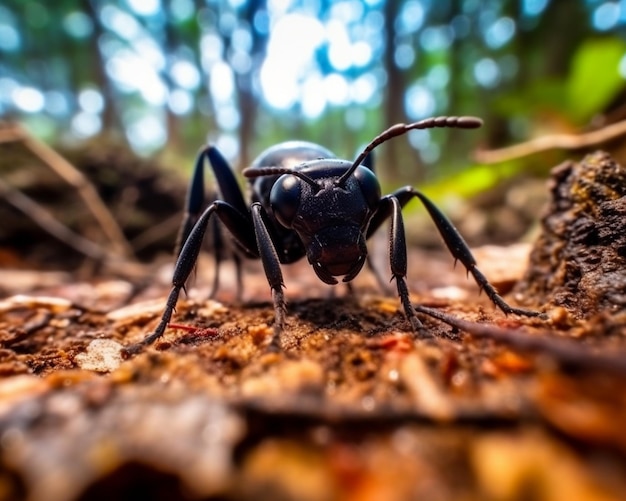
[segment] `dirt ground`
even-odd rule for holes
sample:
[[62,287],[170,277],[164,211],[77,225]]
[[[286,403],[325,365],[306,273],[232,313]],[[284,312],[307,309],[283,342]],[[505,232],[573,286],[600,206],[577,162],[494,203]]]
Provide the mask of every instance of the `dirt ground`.
[[[521,244],[476,249],[479,266],[510,302],[545,311],[546,318],[507,317],[495,309],[445,251],[409,250],[409,283],[413,302],[434,315],[444,312],[458,319],[453,326],[420,312],[427,335],[414,335],[393,292],[382,293],[367,270],[356,279],[353,294],[342,286],[332,289],[319,282],[306,262],[284,267],[288,303],[287,324],[279,354],[267,350],[274,314],[267,284],[258,263],[245,262],[243,298],[238,302],[232,264],[226,263],[216,299],[206,299],[214,271],[211,257],[203,256],[188,296],[181,299],[166,335],[142,354],[124,361],[120,349],[142,339],[156,326],[168,294],[171,262],[140,265],[132,277],[105,276],[79,281],[74,273],[2,269],[0,316],[0,500],[196,499],[349,500],[618,500],[626,498],[626,314],[622,306],[605,307],[612,294],[601,294],[602,307],[579,314],[578,303],[554,301],[542,284],[543,296],[528,288],[529,276],[552,273],[536,248]],[[375,262],[385,271],[385,235],[371,244]]]

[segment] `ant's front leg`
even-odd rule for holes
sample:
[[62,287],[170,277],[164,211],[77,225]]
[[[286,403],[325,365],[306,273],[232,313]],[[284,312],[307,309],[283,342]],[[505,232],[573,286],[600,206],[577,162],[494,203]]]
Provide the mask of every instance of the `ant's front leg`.
[[403,220],[400,203],[395,196],[391,195],[381,199],[381,206],[379,210],[383,212],[391,211],[391,218],[389,248],[389,254],[392,277],[396,282],[399,297],[403,307],[405,315],[410,322],[413,330],[416,333],[424,334],[424,329],[422,324],[417,317],[416,312],[411,303],[408,289],[406,281],[407,271],[407,253],[406,240]]
[[427,210],[431,218],[435,224],[447,247],[455,259],[461,261],[469,273],[471,273],[480,289],[484,291],[489,298],[500,310],[506,314],[513,314],[530,317],[537,317],[546,318],[545,314],[537,311],[520,308],[512,307],[499,295],[497,291],[477,267],[477,264],[468,246],[458,231],[446,216],[423,194],[412,187],[408,186],[393,194],[401,198],[409,199],[415,197],[419,199]]
[[250,219],[248,214],[243,214],[224,201],[215,201],[201,215],[186,239],[178,257],[175,267],[172,280],[172,288],[169,295],[160,321],[155,330],[141,341],[122,350],[122,355],[127,358],[141,352],[145,347],[150,345],[162,336],[170,321],[176,306],[181,289],[185,288],[185,284],[197,261],[207,227],[214,213],[219,217],[220,221],[225,224],[242,247],[252,254],[256,253],[256,247]]
[[515,308],[507,303],[493,286],[476,266],[476,260],[465,241],[459,232],[445,215],[424,194],[411,187],[406,187],[406,191],[420,200],[430,215],[446,245],[454,258],[460,261],[468,272],[471,273],[479,288],[484,291],[488,298],[505,314],[521,315],[527,317],[534,317],[547,318],[545,313],[540,312],[523,308]]
[[257,241],[257,247],[263,266],[265,274],[271,289],[275,313],[275,319],[273,332],[273,336],[269,345],[269,349],[275,351],[280,351],[280,338],[285,325],[286,303],[283,290],[284,284],[283,277],[277,252],[268,230],[267,225],[263,217],[263,210],[260,203],[254,203],[251,208],[251,212]]
[[168,297],[164,311],[160,322],[155,330],[141,341],[122,350],[122,354],[126,359],[140,352],[146,347],[150,345],[163,335],[170,321],[176,306],[181,289],[183,289],[188,278],[196,263],[209,220],[211,216],[216,210],[216,203],[209,206],[199,218],[186,238],[179,254],[175,267],[172,280],[172,288]]

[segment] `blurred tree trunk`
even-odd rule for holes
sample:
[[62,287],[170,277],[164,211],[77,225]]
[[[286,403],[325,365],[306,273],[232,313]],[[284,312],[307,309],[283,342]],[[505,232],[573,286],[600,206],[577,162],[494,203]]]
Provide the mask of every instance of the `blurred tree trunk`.
[[[468,46],[479,42],[471,37],[475,34],[471,33],[466,36],[462,37],[456,35],[452,37],[452,42],[448,51],[447,63],[449,74],[449,81],[447,87],[448,100],[446,113],[450,115],[477,115],[485,119],[486,107],[478,106],[475,100],[471,96],[473,89],[469,88],[465,76],[467,72]],[[469,144],[471,135],[466,131],[452,128],[446,131],[446,144],[454,145],[454,148],[448,148],[441,151],[441,158],[443,164],[458,159],[457,147],[463,148]],[[464,14],[464,0],[453,0],[450,4],[450,10],[447,14],[447,19],[461,19]]]
[[[400,2],[392,1],[386,1],[383,10],[385,25],[385,46],[383,62],[387,78],[384,113],[384,128],[405,121],[404,104],[403,99],[405,92],[405,83],[401,70],[396,66],[394,57],[395,47],[395,33],[394,24],[400,9]],[[400,160],[403,156],[400,146],[401,141],[390,141],[385,146],[381,156],[382,169],[380,171],[381,177],[386,180],[395,181],[400,179]]]
[[249,0],[246,5],[241,11],[241,20],[246,24],[252,39],[251,48],[249,54],[251,64],[248,72],[235,72],[236,91],[240,117],[239,135],[240,153],[240,165],[245,168],[251,164],[251,148],[255,141],[255,126],[258,113],[258,101],[254,91],[254,77],[258,75],[265,56],[268,39],[267,33],[260,33],[254,26],[254,18],[258,11],[266,10],[266,0]]
[[546,10],[542,14],[535,35],[535,50],[544,50],[542,74],[559,78],[564,77],[568,74],[574,53],[584,39],[588,38],[592,31],[588,12],[584,2],[561,2],[553,1],[548,3]]
[[94,0],[82,0],[83,8],[90,17],[94,28],[94,33],[88,40],[91,65],[91,74],[95,84],[99,90],[103,97],[104,102],[102,114],[102,128],[103,132],[108,133],[112,131],[119,131],[120,139],[126,141],[126,137],[120,115],[117,109],[117,100],[111,82],[106,73],[106,62],[103,57],[99,44],[104,34],[104,32],[97,7],[98,3]]
[[[514,55],[518,65],[517,73],[510,82],[501,84],[498,89],[499,93],[514,91],[524,92],[534,81],[550,79],[566,80],[573,57],[583,41],[592,33],[587,7],[581,2],[549,2],[545,10],[536,19],[531,21],[525,18],[523,7],[520,2],[508,0],[502,10],[502,14],[517,20],[517,28],[516,35],[506,49],[506,53]],[[487,144],[492,148],[512,143],[511,132],[507,125],[511,117],[500,114],[493,114],[485,117],[488,130]],[[546,116],[534,118],[543,122],[557,119],[549,114],[550,110],[546,110]],[[490,92],[484,91],[484,99],[486,103],[493,102]]]
[[[187,39],[187,43],[195,52],[197,64],[200,71],[202,81],[199,89],[197,93],[194,97],[194,108],[191,117],[192,136],[195,142],[195,147],[206,142],[208,137],[212,136],[218,129],[216,118],[215,105],[208,84],[208,75],[202,66],[202,59],[201,48],[203,33],[202,28],[196,22],[197,30],[195,39]],[[204,0],[194,0],[194,12],[200,12],[206,5]]]
[[[387,1],[383,6],[385,47],[383,58],[383,64],[387,77],[384,110],[383,115],[384,119],[383,128],[387,128],[397,123],[407,122],[407,118],[404,105],[407,85],[405,74],[395,63],[395,52],[396,38],[394,25],[403,2]],[[423,171],[420,157],[410,145],[406,136],[388,142],[381,148],[380,161],[376,164],[382,166],[378,171],[383,180],[396,184],[404,182],[414,183],[423,176]]]
[[[167,88],[168,96],[171,96],[174,89],[174,82],[172,81],[171,74],[172,65],[176,62],[176,55],[180,41],[173,20],[171,13],[166,10],[168,13],[164,25],[164,35],[163,46],[166,63],[162,72],[161,76]],[[164,108],[166,122],[167,140],[167,147],[175,151],[179,151],[181,146],[180,124],[178,117],[172,110],[167,101]],[[172,8],[170,3],[169,9],[168,10]]]

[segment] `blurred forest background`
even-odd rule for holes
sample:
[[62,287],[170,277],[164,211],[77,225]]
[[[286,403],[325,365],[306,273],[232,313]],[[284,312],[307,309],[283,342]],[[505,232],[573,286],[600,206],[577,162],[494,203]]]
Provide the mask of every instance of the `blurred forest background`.
[[135,151],[145,155],[168,149],[190,157],[207,139],[216,143],[226,156],[246,166],[263,147],[296,136],[322,143],[343,157],[351,158],[359,146],[391,124],[443,114],[474,114],[486,119],[484,134],[445,131],[412,133],[409,140],[415,151],[407,157],[403,140],[387,145],[384,164],[387,177],[415,180],[417,162],[438,173],[443,166],[465,164],[468,152],[480,141],[491,148],[548,132],[578,130],[590,125],[595,116],[619,105],[626,77],[626,2],[601,0],[368,0],[319,1],[279,0],[62,0],[51,2],[28,0],[3,0],[0,6],[0,114],[24,122],[35,135],[54,141],[74,141],[113,131],[127,140]]
[[360,147],[390,125],[437,115],[478,115],[486,121],[482,131],[414,131],[379,148],[379,174],[387,186],[439,182],[461,194],[493,185],[494,178],[510,176],[523,170],[546,173],[560,159],[559,154],[500,162],[498,166],[481,166],[472,155],[478,149],[493,149],[549,134],[586,132],[626,119],[626,0],[223,0],[59,0],[52,2],[29,0],[2,0],[0,7],[0,117],[6,123],[20,123],[34,136],[58,148],[85,144],[122,145],[142,158],[156,158],[186,179],[197,149],[210,140],[239,168],[248,165],[263,148],[286,139],[301,138],[321,143],[342,157],[352,158]]

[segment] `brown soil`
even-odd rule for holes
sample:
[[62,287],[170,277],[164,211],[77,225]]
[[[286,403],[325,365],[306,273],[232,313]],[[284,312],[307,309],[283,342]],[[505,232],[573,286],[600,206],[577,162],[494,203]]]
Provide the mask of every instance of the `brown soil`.
[[[16,296],[17,288],[3,280],[6,297],[0,304],[0,499],[56,500],[155,499],[392,500],[618,500],[626,497],[626,325],[623,308],[600,308],[583,316],[549,301],[549,296],[507,296],[545,310],[549,319],[506,317],[494,309],[459,268],[454,272],[449,254],[410,250],[409,283],[414,302],[466,321],[455,327],[421,314],[430,337],[415,335],[401,313],[396,296],[380,294],[367,271],[357,278],[354,295],[339,286],[332,297],[304,262],[284,269],[289,303],[286,329],[280,354],[267,351],[274,316],[266,282],[258,263],[246,263],[244,298],[238,303],[232,269],[228,263],[217,300],[206,300],[207,283],[211,282],[211,260],[202,260],[189,298],[180,301],[171,327],[157,344],[131,360],[122,361],[120,349],[143,338],[157,324],[167,291],[171,267],[150,266],[140,279],[99,278],[78,283],[72,275],[55,275],[37,283],[36,271],[26,295]],[[527,246],[478,249],[479,266],[503,293],[509,291],[524,274]],[[385,262],[384,244],[374,259]]]

